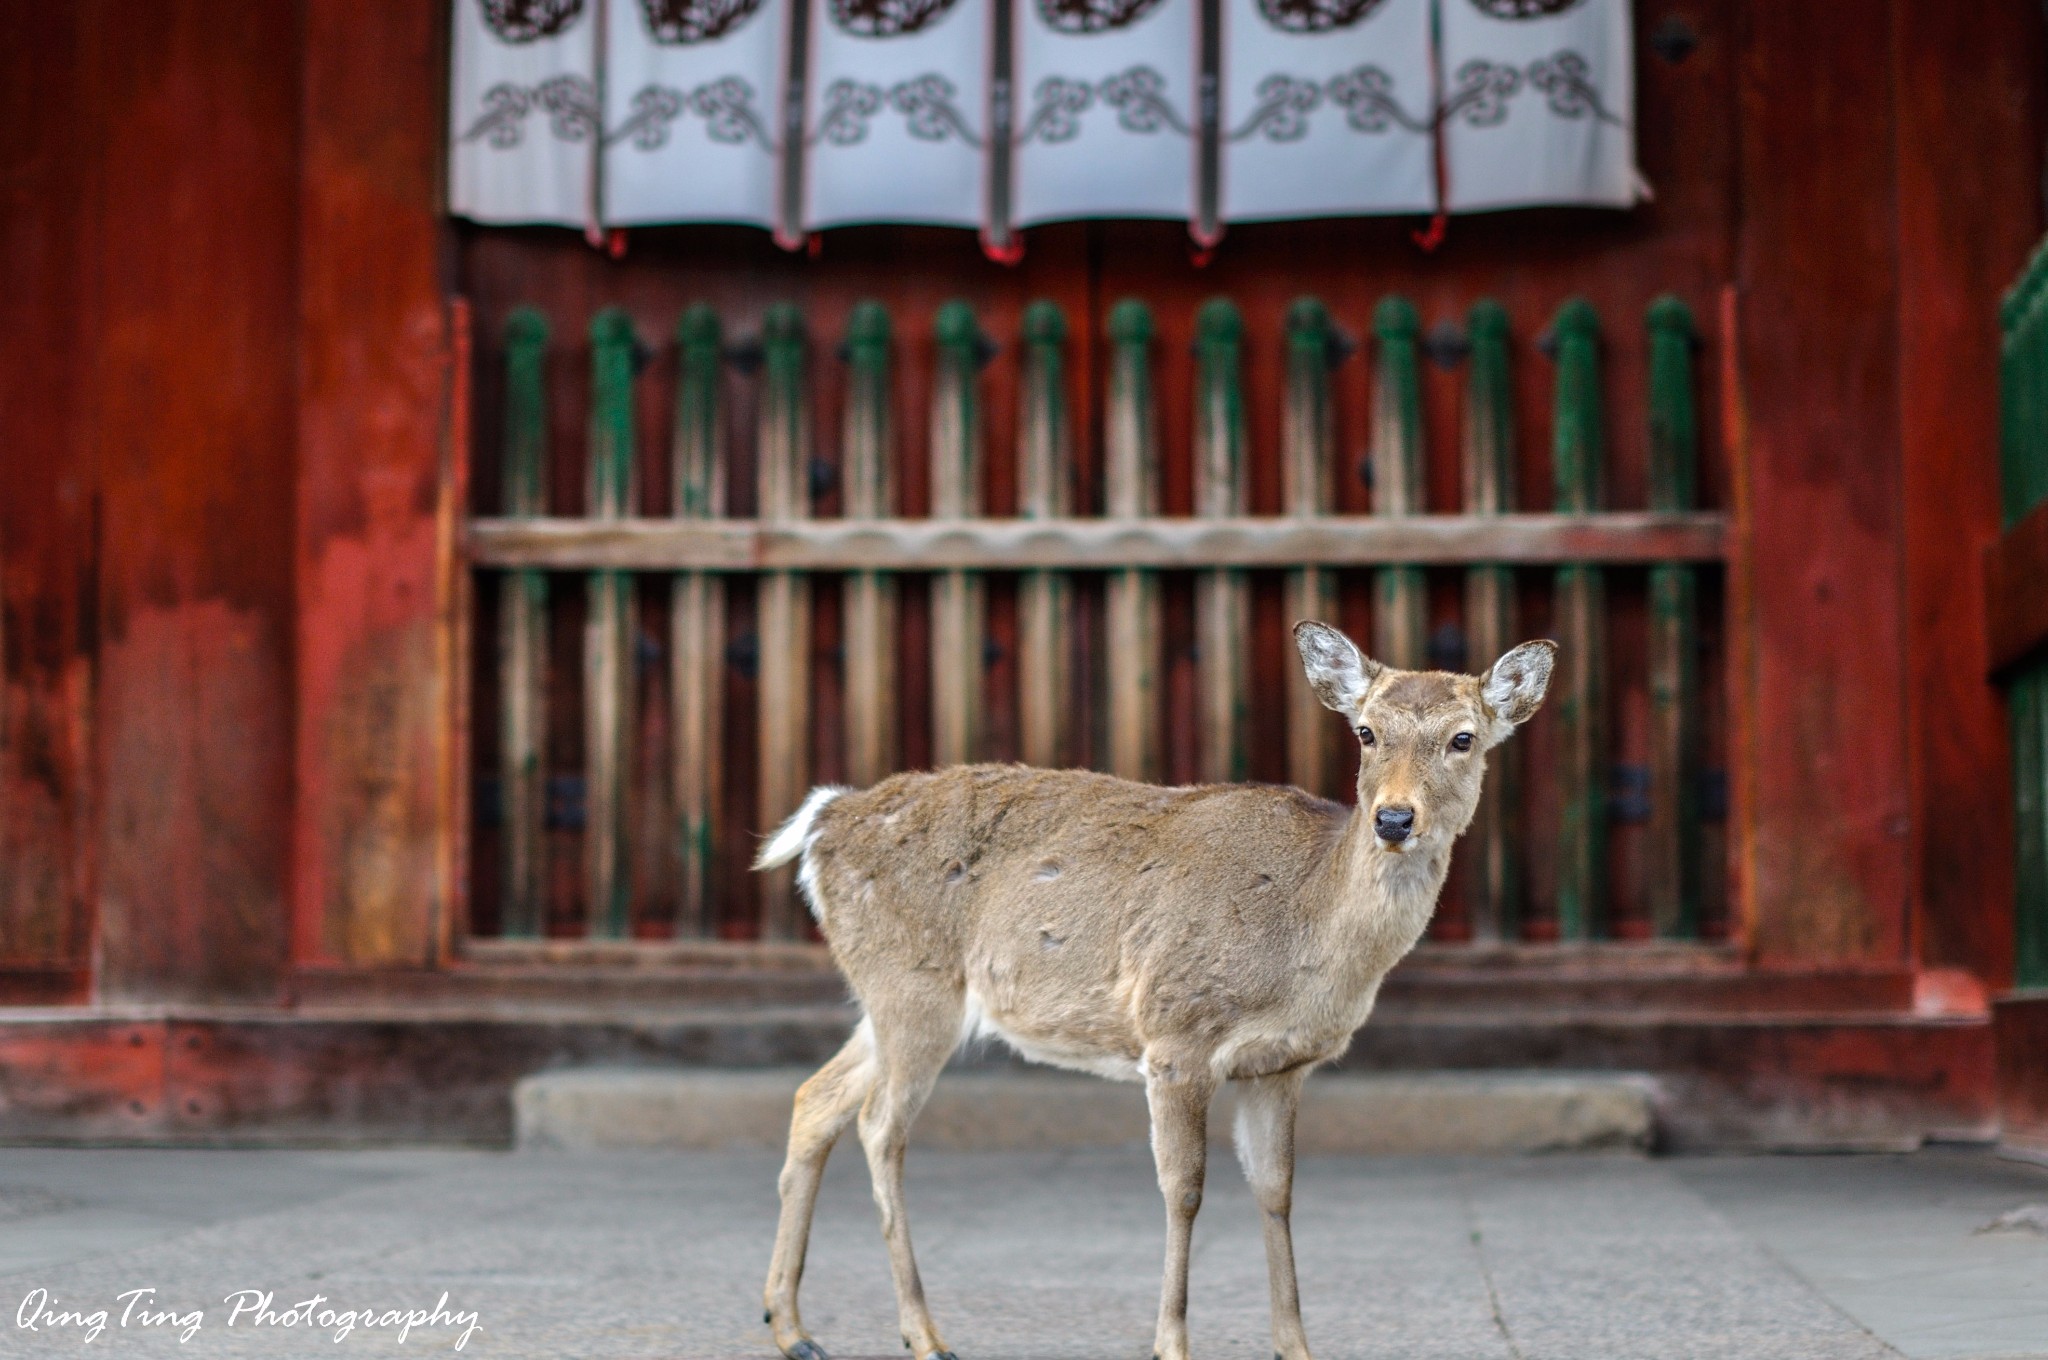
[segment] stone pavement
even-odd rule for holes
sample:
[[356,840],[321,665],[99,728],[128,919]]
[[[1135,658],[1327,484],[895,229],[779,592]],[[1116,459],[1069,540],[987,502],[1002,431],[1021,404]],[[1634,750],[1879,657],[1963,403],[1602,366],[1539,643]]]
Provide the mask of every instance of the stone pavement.
[[[775,1156],[760,1152],[572,1155],[429,1151],[283,1152],[0,1148],[0,1356],[369,1356],[450,1353],[464,1322],[429,1322],[404,1341],[376,1321],[333,1343],[334,1327],[286,1326],[293,1303],[325,1295],[317,1310],[447,1309],[479,1321],[465,1356],[770,1358],[758,1298],[773,1227]],[[1297,1187],[1296,1235],[1307,1326],[1321,1360],[1662,1360],[2048,1357],[2048,1235],[1974,1230],[2008,1210],[2048,1202],[2048,1172],[1974,1151],[1939,1150],[1904,1156],[1654,1160],[1625,1155],[1480,1159],[1316,1158],[1303,1161]],[[936,1317],[963,1360],[1145,1360],[1155,1302],[1162,1216],[1145,1152],[1135,1149],[1026,1153],[914,1152],[910,1166],[911,1219]],[[840,1149],[823,1195],[804,1296],[806,1321],[836,1358],[900,1356],[885,1265],[859,1155]],[[1190,1319],[1197,1357],[1266,1360],[1266,1289],[1256,1214],[1234,1165],[1217,1157],[1197,1234]],[[121,1293],[149,1287],[143,1307],[201,1320],[182,1347],[172,1327],[121,1326]],[[52,1312],[110,1313],[96,1341],[58,1321],[24,1329],[45,1297]],[[270,1291],[273,1321],[227,1323],[238,1290]]]

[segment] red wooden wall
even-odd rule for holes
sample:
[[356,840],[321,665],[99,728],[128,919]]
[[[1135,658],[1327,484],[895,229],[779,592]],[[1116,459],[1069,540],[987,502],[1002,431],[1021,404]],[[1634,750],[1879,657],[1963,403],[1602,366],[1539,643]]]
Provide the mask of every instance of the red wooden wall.
[[69,996],[84,984],[92,916],[88,808],[93,657],[96,646],[96,547],[99,504],[83,359],[96,338],[82,305],[92,250],[74,223],[96,180],[89,157],[75,153],[84,130],[37,111],[83,106],[85,79],[76,17],[53,8],[0,14],[0,59],[8,67],[0,88],[0,117],[18,133],[0,151],[0,296],[7,298],[0,373],[0,422],[9,450],[0,460],[0,968],[13,995],[30,1000]]
[[[1228,292],[1266,336],[1296,293],[1317,292],[1358,332],[1381,293],[1406,291],[1432,321],[1496,294],[1528,335],[1573,291],[1592,297],[1605,318],[1616,503],[1641,500],[1642,306],[1666,289],[1691,300],[1731,380],[1709,422],[1711,496],[1746,494],[1754,536],[1728,607],[1741,908],[1760,958],[1790,962],[1928,962],[2006,977],[2010,946],[2004,743],[1995,694],[1983,681],[1977,550],[1995,528],[1995,298],[2041,230],[2042,44],[2037,7],[1644,0],[1638,33],[1682,17],[1701,42],[1683,63],[1641,57],[1642,161],[1659,197],[1635,213],[1528,212],[1454,221],[1444,247],[1425,256],[1396,221],[1237,229],[1210,266],[1197,270],[1172,224],[1073,225],[1035,234],[1021,269],[987,265],[964,234],[867,230],[832,234],[817,260],[785,257],[738,231],[640,232],[623,262],[592,255],[567,233],[457,230],[437,216],[442,6],[409,0],[81,3],[0,10],[0,298],[0,431],[0,1000],[95,993],[104,999],[267,999],[285,992],[290,964],[421,965],[434,961],[456,910],[451,722],[457,691],[444,550],[453,512],[451,295],[475,297],[481,336],[517,300],[551,304],[561,333],[616,300],[658,334],[687,298],[718,302],[741,327],[769,301],[799,300],[829,335],[857,296],[880,295],[914,331],[945,297],[968,296],[1000,332],[1032,295],[1059,296],[1078,319],[1128,292],[1153,301],[1169,351],[1183,352],[1197,301]],[[1266,441],[1276,425],[1273,347],[1253,354],[1251,427]],[[1343,447],[1364,448],[1364,365],[1342,369]],[[1162,438],[1185,440],[1184,367],[1162,364]],[[1432,371],[1425,395],[1433,440],[1451,437],[1457,379]],[[1548,369],[1519,365],[1525,428],[1541,428]]]
[[[2011,816],[2006,751],[1994,738],[2005,726],[1998,692],[1984,683],[1984,579],[1969,564],[1997,534],[1998,485],[1996,408],[1985,401],[1998,353],[1999,331],[1983,305],[2016,278],[2015,261],[2040,228],[2042,80],[2036,14],[2023,4],[1976,7],[1902,5],[1893,44],[1900,336],[1898,401],[1903,502],[1903,585],[1908,684],[1905,699],[1910,930],[1922,957],[1932,963],[1969,967],[2000,983],[2012,976]],[[2028,155],[1979,157],[1972,148],[1994,146],[2001,126]]]
[[296,523],[297,793],[292,825],[292,950],[297,961],[422,965],[436,957],[453,886],[440,829],[448,821],[452,670],[437,547],[452,526],[448,485],[453,358],[442,224],[436,218],[444,56],[440,5],[304,0],[306,70],[300,100],[302,151],[296,186],[299,296]]
[[291,7],[251,5],[231,16],[203,3],[9,7],[0,40],[10,100],[5,226],[6,359],[4,527],[6,583],[6,894],[9,961],[70,963],[96,956],[98,993],[109,998],[263,998],[275,995],[284,958],[291,789],[293,507],[300,30]]

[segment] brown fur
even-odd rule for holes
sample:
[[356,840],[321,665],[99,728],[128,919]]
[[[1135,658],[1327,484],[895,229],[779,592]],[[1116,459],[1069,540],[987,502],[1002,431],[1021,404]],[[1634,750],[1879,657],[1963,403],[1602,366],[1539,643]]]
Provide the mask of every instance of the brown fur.
[[[1241,785],[1163,789],[1087,772],[981,765],[896,775],[862,792],[819,793],[763,853],[764,864],[803,855],[800,879],[867,1018],[843,1051],[799,1092],[782,1184],[784,1211],[765,1297],[778,1346],[798,1360],[819,1354],[798,1321],[796,1294],[817,1180],[832,1142],[857,1111],[894,1271],[904,1338],[917,1356],[948,1355],[925,1306],[902,1210],[901,1165],[909,1125],[950,1053],[972,1033],[995,1033],[1032,1059],[1147,1084],[1161,1184],[1169,1209],[1169,1256],[1154,1350],[1160,1360],[1185,1360],[1186,1251],[1204,1174],[1207,1107],[1217,1081],[1240,1082],[1239,1151],[1266,1215],[1276,1351],[1286,1360],[1306,1360],[1287,1225],[1295,1102],[1306,1071],[1341,1054],[1370,1010],[1381,979],[1423,933],[1448,867],[1452,840],[1468,826],[1479,796],[1487,750],[1535,710],[1548,677],[1552,643],[1524,644],[1482,678],[1378,667],[1325,625],[1301,624],[1296,631],[1311,685],[1374,740],[1362,748],[1357,812],[1288,787]],[[1380,838],[1372,815],[1387,807],[1413,810],[1413,834],[1402,844]],[[1473,736],[1469,753],[1452,748],[1458,732]]]

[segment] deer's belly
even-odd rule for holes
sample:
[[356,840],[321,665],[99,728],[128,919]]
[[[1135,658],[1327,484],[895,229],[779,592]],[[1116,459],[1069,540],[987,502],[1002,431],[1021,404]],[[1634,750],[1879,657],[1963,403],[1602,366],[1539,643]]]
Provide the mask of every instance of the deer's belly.
[[972,983],[967,989],[967,1013],[962,1039],[997,1038],[1029,1061],[1088,1073],[1115,1080],[1143,1081],[1135,1037],[1119,1026],[1096,1019],[1084,1021],[998,1001],[994,1006]]

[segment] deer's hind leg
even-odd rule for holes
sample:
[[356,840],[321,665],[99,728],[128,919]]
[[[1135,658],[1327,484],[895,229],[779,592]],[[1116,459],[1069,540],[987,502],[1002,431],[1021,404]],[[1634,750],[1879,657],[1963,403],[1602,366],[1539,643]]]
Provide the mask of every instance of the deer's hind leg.
[[946,1062],[959,1043],[965,1007],[963,992],[935,978],[900,981],[869,1011],[876,1049],[877,1078],[859,1114],[859,1133],[867,1158],[899,1307],[899,1324],[906,1347],[920,1360],[955,1360],[931,1320],[911,1243],[903,1191],[903,1168],[909,1130]]
[[840,1051],[799,1088],[795,1099],[787,1156],[779,1181],[781,1210],[774,1250],[764,1294],[765,1319],[773,1329],[775,1344],[791,1360],[826,1360],[823,1350],[804,1332],[798,1311],[797,1298],[818,1189],[831,1148],[871,1091],[877,1074],[871,1028],[864,1020]]

